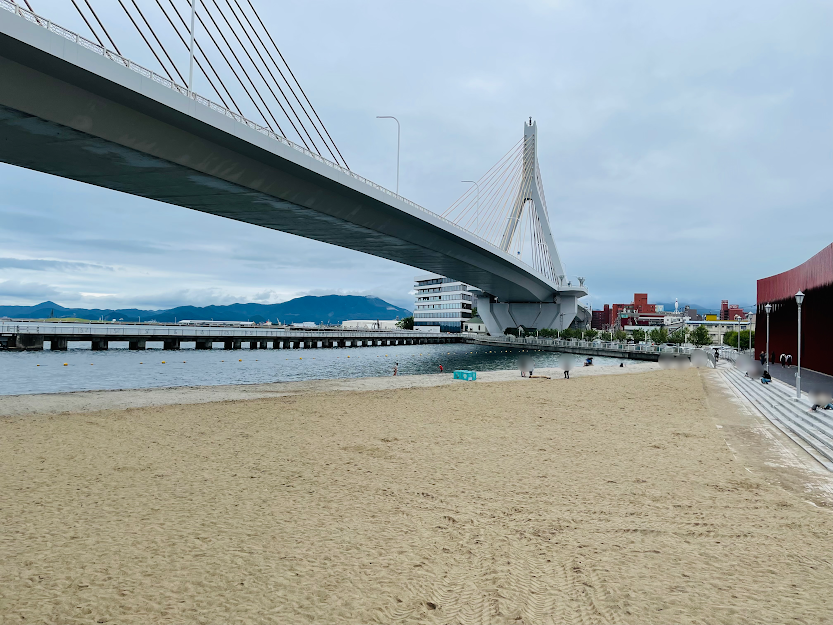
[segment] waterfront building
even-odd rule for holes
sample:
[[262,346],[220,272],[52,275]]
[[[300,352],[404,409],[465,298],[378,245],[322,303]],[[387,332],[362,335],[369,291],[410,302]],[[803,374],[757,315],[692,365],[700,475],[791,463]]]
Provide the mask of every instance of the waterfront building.
[[722,300],[719,319],[722,320],[733,320],[737,318],[745,318],[746,315],[742,308],[735,304],[730,305],[728,300]]
[[470,319],[463,324],[465,332],[480,334],[488,334],[484,321],[478,316],[476,315]]
[[457,280],[434,274],[425,274],[414,277],[415,302],[414,309],[414,329],[426,332],[460,332],[464,330],[463,324],[472,318],[472,310],[476,304],[478,289]]
[[802,317],[801,334],[802,342],[801,349],[802,367],[833,376],[833,361],[829,353],[833,340],[833,325],[830,320],[833,307],[833,243],[802,264],[792,269],[757,281],[757,299],[755,349],[756,354],[766,350],[767,324],[766,304],[770,304],[769,327],[770,352],[775,352],[776,359],[782,354],[793,354],[793,363],[797,365],[798,347],[798,307],[795,296],[800,290],[804,295],[801,310]]

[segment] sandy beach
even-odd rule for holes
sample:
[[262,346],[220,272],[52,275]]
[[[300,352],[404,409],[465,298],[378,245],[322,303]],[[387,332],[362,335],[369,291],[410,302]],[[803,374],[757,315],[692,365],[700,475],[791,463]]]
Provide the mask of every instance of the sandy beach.
[[0,430],[0,623],[226,623],[697,624],[822,623],[833,621],[833,494],[830,477],[729,391],[716,370],[659,370],[654,365],[616,371],[575,372],[572,378],[520,380],[514,371],[475,383],[451,382],[447,376],[413,376],[376,382],[358,380],[217,391],[209,401],[197,388],[4,398]]

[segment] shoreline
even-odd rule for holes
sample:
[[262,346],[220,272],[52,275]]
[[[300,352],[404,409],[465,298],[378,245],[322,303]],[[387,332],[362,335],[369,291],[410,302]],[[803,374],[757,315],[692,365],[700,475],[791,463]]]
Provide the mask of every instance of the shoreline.
[[[3,395],[0,404],[0,418],[16,417],[41,414],[60,414],[97,411],[102,410],[200,404],[228,401],[239,401],[338,391],[369,391],[432,387],[466,382],[453,379],[453,373],[397,376],[317,379],[294,382],[282,382],[205,386],[182,386],[93,390],[32,394]],[[646,362],[629,362],[625,367],[605,366],[577,367],[571,371],[571,377],[580,377],[602,375],[618,375],[660,370],[658,363]],[[521,377],[518,369],[478,372],[477,383],[515,381],[532,381]],[[553,381],[563,378],[563,368],[537,368],[534,375],[551,377]]]

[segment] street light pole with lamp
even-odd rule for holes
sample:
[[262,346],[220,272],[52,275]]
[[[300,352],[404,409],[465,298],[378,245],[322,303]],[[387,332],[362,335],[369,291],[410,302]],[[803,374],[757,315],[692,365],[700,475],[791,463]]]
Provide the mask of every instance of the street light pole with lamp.
[[393,119],[397,124],[397,166],[396,187],[396,191],[397,197],[399,194],[399,181],[400,159],[400,134],[401,128],[399,120],[393,116],[377,116],[378,119]]
[[480,195],[478,182],[470,180],[464,180],[463,183],[470,183],[475,185],[476,187],[477,198],[476,203],[476,226],[475,233],[479,232],[479,199]]
[[765,356],[767,365],[766,367],[767,371],[771,366],[770,357],[771,352],[770,351],[770,313],[772,309],[772,305],[768,302],[764,307],[766,314],[767,327],[766,348],[766,352]]
[[800,380],[801,362],[801,308],[805,294],[801,291],[798,291],[795,296],[798,309],[798,329],[797,362],[796,383],[796,399],[798,402],[801,398]]

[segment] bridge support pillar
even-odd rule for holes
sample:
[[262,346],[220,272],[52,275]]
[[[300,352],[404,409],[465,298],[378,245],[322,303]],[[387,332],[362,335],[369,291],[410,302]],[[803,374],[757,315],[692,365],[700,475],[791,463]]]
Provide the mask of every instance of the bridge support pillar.
[[559,294],[554,302],[549,303],[535,302],[493,302],[489,296],[479,296],[477,300],[478,313],[483,320],[490,335],[495,336],[502,336],[506,328],[515,328],[522,326],[526,328],[549,329],[556,329],[560,331],[569,327],[579,313],[577,297]]
[[213,341],[204,339],[200,340],[199,338],[196,342],[196,350],[211,350],[213,347]]
[[51,337],[50,342],[50,351],[67,351],[68,347],[68,341],[66,338],[58,337]]
[[12,336],[9,342],[9,349],[31,351],[38,351],[43,350],[44,339],[44,335],[22,334]]
[[180,339],[165,339],[163,343],[163,350],[180,350]]
[[129,343],[129,350],[135,351],[140,350],[146,350],[146,340],[130,340]]
[[280,349],[281,347],[281,342],[277,340],[273,340],[272,343],[272,349]]
[[266,341],[260,341],[259,349],[268,349],[268,342]]
[[91,349],[94,351],[107,351],[109,348],[109,342],[107,339],[93,338],[92,343]]

